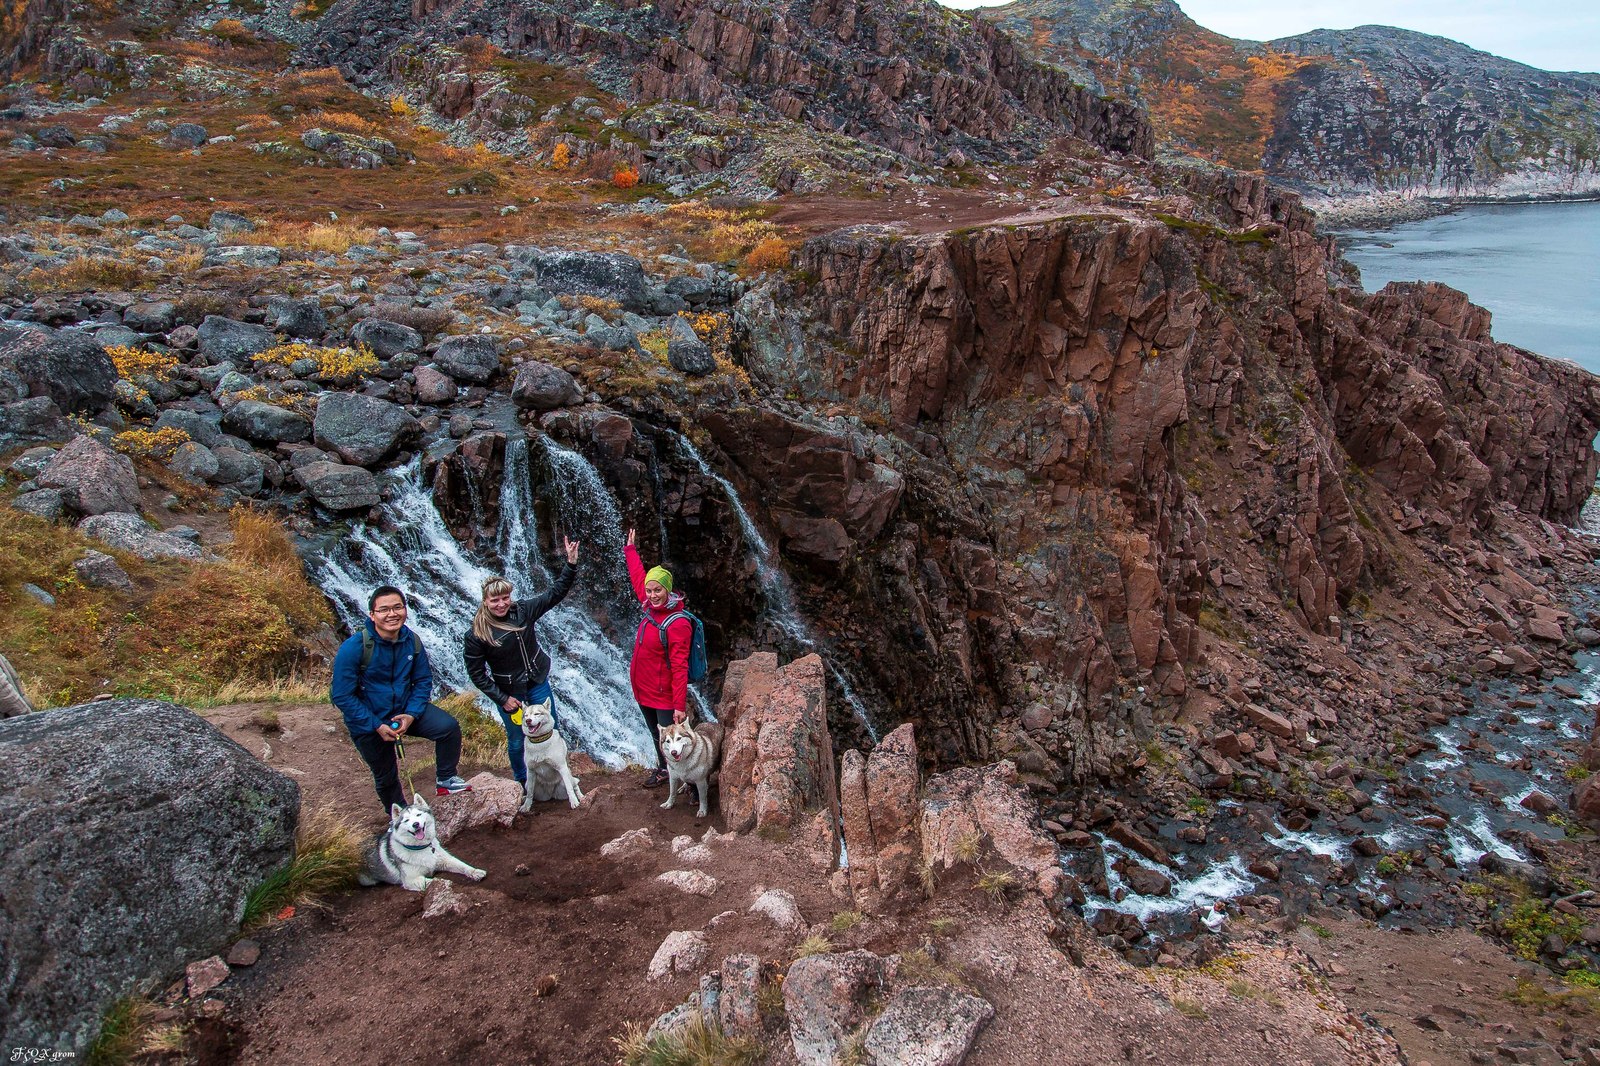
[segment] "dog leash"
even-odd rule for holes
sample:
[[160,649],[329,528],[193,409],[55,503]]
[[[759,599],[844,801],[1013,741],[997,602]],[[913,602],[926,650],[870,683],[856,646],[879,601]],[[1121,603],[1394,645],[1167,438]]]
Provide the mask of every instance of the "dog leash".
[[416,793],[412,772],[405,764],[405,752],[402,738],[404,734],[397,734],[395,742],[396,754],[399,767],[405,774],[411,795],[415,797]]

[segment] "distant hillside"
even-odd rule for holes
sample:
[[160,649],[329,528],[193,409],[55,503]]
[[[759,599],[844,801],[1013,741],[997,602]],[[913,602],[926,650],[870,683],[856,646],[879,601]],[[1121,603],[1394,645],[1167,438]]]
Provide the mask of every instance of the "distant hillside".
[[983,14],[1033,45],[1040,55],[1083,76],[1105,91],[1125,94],[1148,107],[1158,140],[1166,148],[1247,169],[1259,169],[1316,193],[1338,195],[1391,191],[1442,197],[1558,196],[1600,191],[1600,75],[1546,72],[1469,48],[1454,41],[1390,27],[1319,31],[1263,43],[1233,40],[1200,27],[1169,0],[1023,0]]

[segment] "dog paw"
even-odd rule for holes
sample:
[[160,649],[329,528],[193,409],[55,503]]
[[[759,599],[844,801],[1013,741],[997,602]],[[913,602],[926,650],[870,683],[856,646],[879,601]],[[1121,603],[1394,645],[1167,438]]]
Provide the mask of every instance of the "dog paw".
[[664,802],[659,805],[660,809],[669,810],[673,808],[673,803],[670,798],[668,801]]
[[486,876],[486,871],[482,869],[472,868],[467,872],[467,876],[474,881],[482,881]]

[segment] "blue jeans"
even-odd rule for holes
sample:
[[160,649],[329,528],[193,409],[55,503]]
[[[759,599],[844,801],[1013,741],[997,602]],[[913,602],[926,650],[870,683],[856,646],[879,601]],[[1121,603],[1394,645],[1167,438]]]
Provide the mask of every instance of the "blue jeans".
[[[503,706],[497,708],[507,733],[507,753],[515,779],[520,784],[526,784],[526,767],[524,761],[524,744],[525,736],[521,726],[511,720],[511,713],[505,711]],[[552,718],[555,708],[552,692],[547,678],[525,695],[513,692],[507,694],[515,697],[524,704],[543,702],[547,698],[551,700]]]

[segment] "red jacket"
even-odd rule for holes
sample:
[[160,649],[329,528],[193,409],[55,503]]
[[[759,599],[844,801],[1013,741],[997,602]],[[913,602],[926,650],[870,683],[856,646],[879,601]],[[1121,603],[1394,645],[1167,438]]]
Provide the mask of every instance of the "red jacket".
[[[679,618],[667,626],[667,646],[663,647],[660,628],[641,619],[636,632],[630,666],[630,678],[635,698],[644,707],[686,711],[689,660],[694,626],[687,618]],[[682,608],[683,598],[678,592],[671,593],[665,606],[658,609],[650,608],[644,589],[647,572],[635,547],[628,546],[625,553],[632,587],[643,611],[660,623]]]

